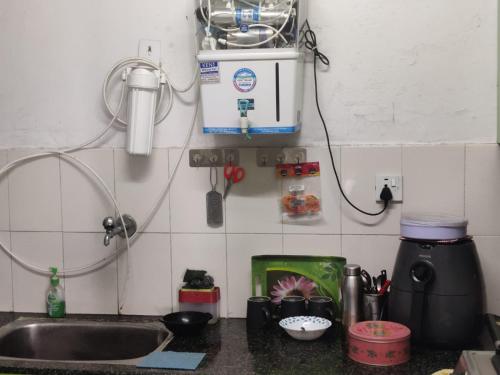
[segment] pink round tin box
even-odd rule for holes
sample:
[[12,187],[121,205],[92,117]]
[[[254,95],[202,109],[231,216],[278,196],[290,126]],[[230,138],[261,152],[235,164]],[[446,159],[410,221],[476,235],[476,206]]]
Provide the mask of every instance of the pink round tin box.
[[402,364],[410,360],[410,341],[411,331],[405,326],[397,323],[385,321],[366,321],[355,324],[349,328],[348,349],[348,356],[354,361],[365,364],[379,366],[390,366]]

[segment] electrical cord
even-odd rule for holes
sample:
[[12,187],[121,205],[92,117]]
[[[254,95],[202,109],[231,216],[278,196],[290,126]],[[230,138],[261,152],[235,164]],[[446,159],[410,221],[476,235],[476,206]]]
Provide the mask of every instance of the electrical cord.
[[359,212],[365,215],[374,217],[382,214],[387,210],[389,203],[393,198],[390,188],[385,185],[381,193],[380,197],[384,204],[383,208],[379,211],[374,213],[366,211],[356,206],[347,196],[343,189],[335,163],[331,146],[330,137],[326,123],[326,122],[323,116],[319,102],[317,71],[317,60],[319,59],[322,64],[329,66],[330,62],[327,56],[322,53],[318,50],[316,34],[310,27],[308,21],[306,21],[306,25],[307,29],[304,34],[305,40],[305,47],[313,53],[314,57],[314,82],[316,107],[324,129],[331,162],[339,189],[343,197],[350,206]]

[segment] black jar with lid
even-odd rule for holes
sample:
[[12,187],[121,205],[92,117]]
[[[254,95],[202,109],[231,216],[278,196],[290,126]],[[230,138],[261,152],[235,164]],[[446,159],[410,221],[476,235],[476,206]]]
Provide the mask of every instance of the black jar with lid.
[[438,216],[408,216],[401,219],[401,242],[393,273],[388,312],[389,320],[404,324],[412,330],[412,342],[439,347],[463,349],[473,345],[477,341],[484,310],[483,284],[480,266],[474,241],[467,233],[467,221],[461,218]]

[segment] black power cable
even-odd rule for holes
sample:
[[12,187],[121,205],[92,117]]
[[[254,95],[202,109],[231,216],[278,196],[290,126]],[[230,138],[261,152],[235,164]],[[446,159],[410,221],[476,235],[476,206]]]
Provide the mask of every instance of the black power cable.
[[330,64],[328,57],[319,51],[317,45],[317,41],[315,32],[311,30],[311,29],[307,20],[306,25],[307,29],[304,34],[305,40],[305,47],[314,53],[314,75],[315,97],[317,110],[324,128],[332,166],[341,194],[348,204],[356,210],[365,215],[372,216],[378,216],[385,212],[388,207],[389,203],[393,198],[391,190],[386,185],[382,190],[380,197],[384,202],[384,206],[381,211],[374,213],[365,211],[356,206],[346,195],[342,187],[341,183],[334,160],[330,142],[330,138],[326,123],[323,116],[319,103],[318,92],[317,67],[317,60],[319,59],[325,66],[329,66]]

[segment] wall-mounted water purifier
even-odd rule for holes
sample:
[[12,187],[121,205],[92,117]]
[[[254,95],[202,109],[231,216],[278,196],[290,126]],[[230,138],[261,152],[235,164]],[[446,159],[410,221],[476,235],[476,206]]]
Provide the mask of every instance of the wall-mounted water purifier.
[[200,67],[200,75],[204,133],[213,134],[262,134],[293,133],[300,129],[302,117],[304,55],[301,49],[301,31],[307,15],[307,0],[197,0],[197,22],[198,60]]

